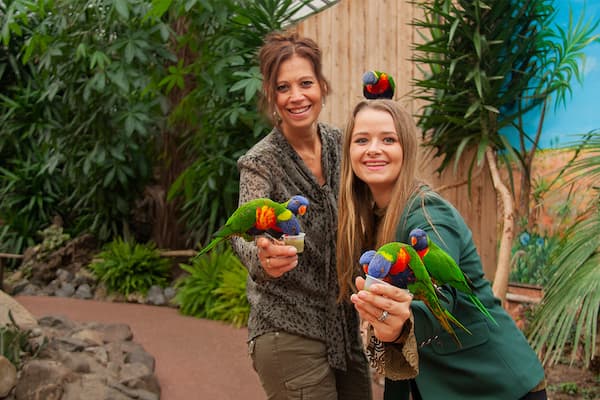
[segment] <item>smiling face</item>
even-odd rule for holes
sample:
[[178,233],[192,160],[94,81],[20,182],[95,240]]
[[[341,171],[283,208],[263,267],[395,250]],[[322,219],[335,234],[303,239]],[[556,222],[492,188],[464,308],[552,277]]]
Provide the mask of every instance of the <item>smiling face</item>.
[[312,129],[317,129],[315,123],[322,109],[322,94],[321,87],[315,73],[311,62],[307,59],[294,54],[292,57],[281,63],[277,76],[277,81],[275,95],[276,110],[281,120],[280,126],[284,133],[289,134],[300,131],[300,132]]
[[364,108],[356,114],[354,125],[351,134],[351,139],[349,151],[351,165],[355,175],[369,187],[375,201],[379,207],[387,206],[396,182],[400,174],[404,158],[404,154],[392,115],[385,111],[371,108]]

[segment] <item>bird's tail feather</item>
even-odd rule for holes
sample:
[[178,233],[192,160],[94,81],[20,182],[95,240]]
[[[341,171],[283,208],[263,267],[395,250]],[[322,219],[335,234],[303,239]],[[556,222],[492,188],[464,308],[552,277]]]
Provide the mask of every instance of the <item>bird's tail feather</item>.
[[467,328],[451,314],[448,310],[444,309],[444,313],[448,320],[449,320],[455,324],[457,326],[470,335],[472,335],[472,332]]
[[213,239],[209,244],[202,249],[200,251],[197,256],[200,256],[211,250],[213,248],[220,242],[224,239],[222,237],[218,237],[214,239]]
[[487,309],[475,295],[470,295],[470,298],[474,305],[489,319],[497,326],[499,326],[499,325],[492,315],[491,315]]
[[434,305],[426,304],[430,310],[439,322],[443,329],[450,334],[453,339],[458,347],[462,347],[462,344],[458,338],[456,334],[449,321],[451,321],[458,326],[470,334],[472,333],[465,327],[447,310],[437,303]]

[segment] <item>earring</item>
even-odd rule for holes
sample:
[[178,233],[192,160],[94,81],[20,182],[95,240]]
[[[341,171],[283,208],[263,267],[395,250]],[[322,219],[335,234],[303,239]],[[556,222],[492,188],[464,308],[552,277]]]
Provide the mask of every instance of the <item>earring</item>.
[[275,109],[273,112],[273,121],[277,124],[279,124],[282,120],[280,116],[279,115]]

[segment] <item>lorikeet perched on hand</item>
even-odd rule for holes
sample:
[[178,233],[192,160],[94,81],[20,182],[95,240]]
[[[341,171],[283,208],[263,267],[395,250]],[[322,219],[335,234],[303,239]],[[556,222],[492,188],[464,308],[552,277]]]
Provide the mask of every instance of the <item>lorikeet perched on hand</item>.
[[457,344],[462,345],[450,323],[451,322],[469,334],[472,333],[454,317],[449,311],[442,307],[436,294],[436,290],[426,269],[418,254],[410,245],[400,242],[391,242],[381,246],[373,256],[368,266],[368,274],[372,276],[389,282],[396,286],[408,289],[415,299],[423,302],[439,322],[443,329],[449,333]]
[[395,83],[391,75],[386,74],[385,72],[375,71],[368,71],[362,76],[363,86],[363,94],[366,99],[379,99],[381,98],[392,99],[395,91]]
[[205,247],[200,251],[198,255],[202,255],[214,247],[220,242],[233,236],[239,236],[248,241],[252,240],[254,236],[265,234],[279,238],[283,234],[296,235],[301,232],[301,228],[295,214],[297,213],[301,215],[305,212],[308,205],[308,200],[301,196],[295,196],[284,203],[279,203],[267,198],[261,198],[255,199],[243,204],[229,217],[224,226],[214,233],[214,239]]
[[452,257],[434,242],[430,240],[426,232],[422,229],[416,228],[409,233],[409,237],[412,247],[417,251],[432,279],[438,285],[442,285],[446,284],[469,296],[470,300],[478,309],[483,314],[495,324],[498,325],[496,321],[486,308],[473,292],[473,285],[471,281],[460,268]]

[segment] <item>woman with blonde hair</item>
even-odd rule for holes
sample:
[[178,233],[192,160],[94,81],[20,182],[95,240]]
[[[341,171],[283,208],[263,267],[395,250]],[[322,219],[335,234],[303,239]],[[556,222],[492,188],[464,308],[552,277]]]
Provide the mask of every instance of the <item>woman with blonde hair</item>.
[[[337,241],[337,264],[341,302],[351,301],[364,321],[369,323],[367,354],[373,366],[386,376],[384,398],[388,400],[408,399],[410,394],[413,400],[424,399],[465,400],[546,399],[544,371],[538,358],[519,329],[494,296],[490,284],[484,277],[480,258],[468,227],[456,209],[419,178],[418,131],[410,114],[392,100],[366,100],[357,104],[348,123],[343,142]],[[432,241],[449,253],[473,284],[474,293],[493,316],[494,323],[477,309],[466,294],[446,285],[439,287],[443,294],[441,302],[472,334],[457,330],[461,345],[457,344],[441,326],[422,301],[414,300],[407,290],[390,285],[377,284],[364,291],[364,282],[358,261],[364,250],[376,249],[385,243],[397,241],[409,243],[409,232],[416,227],[425,230]]]

